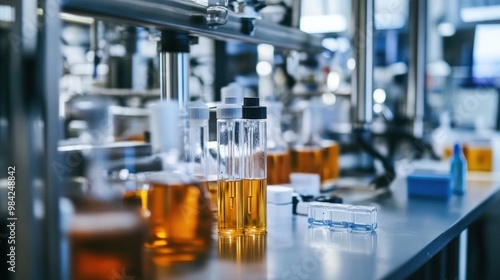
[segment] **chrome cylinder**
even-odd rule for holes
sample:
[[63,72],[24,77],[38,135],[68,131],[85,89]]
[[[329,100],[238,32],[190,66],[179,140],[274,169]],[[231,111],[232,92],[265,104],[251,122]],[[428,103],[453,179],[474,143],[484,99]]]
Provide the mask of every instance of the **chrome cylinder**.
[[424,109],[426,58],[426,26],[427,20],[426,16],[427,8],[427,0],[410,0],[410,11],[412,11],[409,16],[409,68],[408,75],[407,94],[405,100],[404,109],[405,115],[409,121],[410,129],[414,136],[419,137],[423,136],[423,123]]
[[351,122],[355,128],[368,127],[372,120],[372,113],[373,73],[373,54],[374,50],[373,46],[374,30],[374,0],[352,0],[352,18],[351,31],[353,43],[353,51],[355,63],[355,68],[352,75],[352,91],[351,95],[352,117]]
[[161,99],[164,100],[178,100],[180,108],[184,108],[186,103],[189,101],[189,53],[165,52],[159,52],[160,64],[160,77]]

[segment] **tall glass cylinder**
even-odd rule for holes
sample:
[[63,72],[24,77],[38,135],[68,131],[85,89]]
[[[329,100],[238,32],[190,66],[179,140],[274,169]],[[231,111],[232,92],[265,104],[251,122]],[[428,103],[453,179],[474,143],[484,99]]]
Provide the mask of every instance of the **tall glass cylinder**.
[[217,108],[217,131],[218,153],[218,230],[220,234],[229,235],[237,235],[243,233],[243,210],[242,179],[243,139],[242,134],[243,130],[242,125],[242,110],[241,105],[237,104],[237,98],[233,97],[225,97],[224,103]]
[[266,107],[259,106],[259,98],[244,97],[243,116],[244,140],[244,160],[243,164],[244,168],[243,184],[244,224],[245,233],[259,233],[267,231],[267,195],[266,142]]

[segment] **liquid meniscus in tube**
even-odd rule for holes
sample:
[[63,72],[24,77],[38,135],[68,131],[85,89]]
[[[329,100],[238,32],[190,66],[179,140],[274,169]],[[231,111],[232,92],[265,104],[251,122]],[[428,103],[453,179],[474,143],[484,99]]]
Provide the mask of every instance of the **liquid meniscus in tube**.
[[241,210],[243,206],[242,195],[242,180],[218,180],[218,225],[219,233],[230,235],[243,234],[243,213]]
[[267,193],[267,186],[266,179],[244,179],[243,182],[244,211],[244,225],[246,233],[260,233],[265,232],[267,228],[266,225],[267,217],[266,213],[267,201],[266,197]]

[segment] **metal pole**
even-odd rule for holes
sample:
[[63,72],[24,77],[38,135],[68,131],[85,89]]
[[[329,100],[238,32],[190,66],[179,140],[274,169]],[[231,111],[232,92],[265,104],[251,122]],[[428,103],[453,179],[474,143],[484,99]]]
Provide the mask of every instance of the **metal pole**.
[[11,156],[8,162],[9,166],[15,167],[16,201],[15,209],[9,217],[15,225],[15,242],[16,264],[13,279],[62,279],[59,210],[59,181],[55,178],[55,174],[50,165],[56,161],[58,140],[60,135],[58,113],[59,103],[59,64],[60,60],[59,41],[59,5],[57,1],[44,1],[43,6],[42,26],[38,24],[37,1],[32,0],[13,1],[17,17],[8,35],[10,41],[8,53],[9,69],[8,95],[9,111],[7,120],[8,130],[7,142],[10,146]]
[[93,65],[94,63],[93,75],[92,75],[94,79],[97,79],[98,75],[98,73],[97,69],[100,61],[99,50],[99,21],[95,20],[94,20],[90,27],[90,48],[94,53],[94,58]]
[[167,65],[167,57],[166,57],[168,53],[164,52],[159,52],[159,68],[160,74],[159,72],[160,86],[160,99],[163,100],[169,100],[173,98],[171,95],[170,97],[167,91],[167,84],[168,80],[167,75],[167,69],[166,71]]
[[408,83],[407,94],[405,102],[405,112],[410,124],[411,132],[417,137],[422,137],[423,133],[424,99],[425,94],[426,52],[426,24],[427,0],[410,0],[409,31],[409,62]]
[[178,100],[180,109],[183,110],[186,104],[189,100],[189,35],[185,33],[181,33],[169,31],[162,31],[161,39],[158,43],[158,48],[160,63],[160,78],[161,100]]
[[42,260],[45,261],[46,279],[54,280],[67,278],[67,275],[63,276],[63,269],[67,269],[69,262],[62,259],[62,237],[59,206],[59,201],[61,189],[61,182],[57,177],[56,173],[52,166],[55,161],[59,161],[58,144],[62,134],[62,129],[59,118],[59,81],[62,74],[62,59],[60,48],[60,44],[61,24],[59,16],[60,9],[58,1],[43,1],[43,26],[42,26],[37,58],[39,67],[37,68],[39,96],[42,101],[41,106],[43,106],[42,112],[44,144],[42,153],[45,158],[41,169],[45,192],[43,197],[45,212],[43,225],[44,239],[41,247],[45,255]]
[[323,49],[321,36],[312,35],[295,28],[291,28],[274,23],[270,21],[258,20],[255,23],[256,32],[251,36],[241,31],[248,22],[242,20],[241,15],[229,11],[227,23],[214,28],[208,25],[206,17],[207,6],[198,4],[193,1],[179,0],[104,0],[64,0],[58,2],[63,2],[63,10],[70,13],[104,19],[115,19],[135,25],[144,26],[154,26],[158,28],[172,29],[181,32],[196,34],[201,34],[205,37],[220,40],[235,40],[255,44],[265,43],[289,50],[294,49],[308,52],[321,53]]
[[293,0],[292,5],[292,16],[291,27],[293,27],[299,29],[300,27],[301,10],[302,0]]
[[355,64],[355,68],[352,75],[352,91],[351,95],[352,117],[352,123],[354,128],[359,129],[367,129],[372,121],[372,104],[373,82],[373,55],[374,19],[373,15],[374,9],[374,0],[352,0],[352,30],[353,48]]
[[43,279],[43,260],[41,256],[42,235],[36,233],[42,233],[41,223],[35,214],[34,206],[37,199],[36,189],[40,187],[40,139],[43,139],[40,129],[41,108],[40,104],[36,99],[36,50],[38,30],[37,11],[37,1],[31,0],[19,0],[13,2],[16,20],[13,24],[8,36],[12,38],[9,45],[10,67],[9,110],[8,127],[8,135],[12,158],[8,164],[15,167],[16,199],[16,210],[11,217],[18,218],[15,222],[16,228],[16,243],[15,247],[16,259],[15,273],[12,278],[18,280],[33,279]]
[[178,100],[181,108],[188,102],[189,70],[189,53],[160,52],[159,56],[160,58],[160,78],[161,98],[167,100]]

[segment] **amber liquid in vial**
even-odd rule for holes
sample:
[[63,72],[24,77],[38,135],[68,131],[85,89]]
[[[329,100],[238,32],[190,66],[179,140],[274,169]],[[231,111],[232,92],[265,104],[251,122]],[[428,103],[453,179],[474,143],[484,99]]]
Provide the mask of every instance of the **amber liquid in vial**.
[[290,151],[291,163],[291,168],[292,172],[305,173],[311,173],[320,175],[322,177],[323,164],[323,160],[322,149],[318,147],[319,148],[307,148],[293,149]]
[[208,188],[210,196],[211,208],[215,218],[217,218],[217,210],[218,212],[217,199],[218,185],[217,180],[212,180],[208,181]]
[[220,234],[227,235],[238,235],[243,233],[243,221],[242,180],[218,180],[218,230]]
[[172,183],[167,179],[163,182],[151,182],[148,197],[148,207],[150,212],[149,225],[149,240],[145,247],[153,249],[165,255],[162,261],[164,263],[173,263],[177,262],[192,261],[204,257],[210,248],[211,240],[212,215],[209,198],[204,186],[197,182],[189,183]]
[[244,227],[245,233],[261,233],[266,232],[267,228],[267,210],[266,206],[267,201],[266,197],[267,193],[267,186],[266,179],[243,179],[243,197]]
[[323,181],[334,179],[339,177],[339,148],[338,144],[334,143],[329,143],[323,147],[323,172],[322,177]]
[[287,150],[284,152],[267,152],[267,183],[270,185],[286,184],[290,183],[290,155]]
[[467,162],[469,172],[470,171],[492,171],[493,163],[492,161],[493,157],[493,152],[492,148],[488,147],[468,147],[467,153],[465,155]]
[[89,212],[75,215],[69,234],[71,250],[71,279],[76,280],[107,280],[119,277],[124,273],[136,279],[142,279],[142,267],[141,252],[144,239],[144,225],[141,220],[139,214],[131,212]]
[[122,202],[125,206],[135,208],[140,208],[143,212],[149,212],[148,207],[147,200],[148,196],[148,192],[147,188],[142,190],[138,190],[130,191],[125,192],[125,193],[122,198]]

